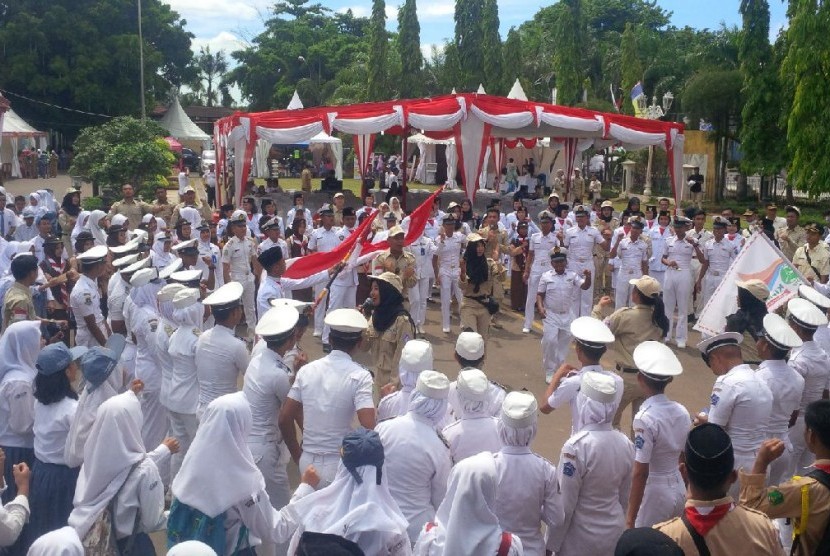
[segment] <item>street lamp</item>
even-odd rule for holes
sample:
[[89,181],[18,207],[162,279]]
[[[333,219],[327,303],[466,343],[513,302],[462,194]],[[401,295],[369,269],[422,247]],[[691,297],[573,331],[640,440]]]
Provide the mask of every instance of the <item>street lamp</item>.
[[[657,105],[657,101],[656,96],[653,96],[651,105],[647,105],[648,101],[646,95],[641,95],[636,99],[638,106],[638,112],[642,118],[653,120],[657,120],[662,118],[667,114],[671,107],[675,96],[668,90],[662,97],[662,106]],[[649,145],[649,151],[646,175],[646,182],[644,188],[644,196],[649,197],[652,193],[652,170],[654,147]]]

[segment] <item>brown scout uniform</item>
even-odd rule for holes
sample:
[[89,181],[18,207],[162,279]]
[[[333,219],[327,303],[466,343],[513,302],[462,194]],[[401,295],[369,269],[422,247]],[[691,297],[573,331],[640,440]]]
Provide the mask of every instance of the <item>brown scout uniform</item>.
[[488,280],[480,284],[478,293],[474,291],[475,286],[467,280],[466,276],[462,273],[462,279],[459,284],[463,295],[460,311],[461,329],[470,328],[481,335],[485,341],[488,340],[491,317],[486,307],[476,299],[484,299],[490,296],[495,296],[497,285],[504,278],[505,270],[504,265],[487,257],[488,269]]
[[401,279],[404,290],[403,294],[406,299],[409,289],[415,286],[417,279],[415,273],[408,277],[404,275],[405,270],[409,268],[415,270],[416,260],[412,254],[404,250],[401,255],[397,257],[391,254],[390,250],[386,250],[376,257],[373,264],[374,274],[379,274],[383,272],[392,272],[399,276]]
[[364,333],[364,345],[370,352],[371,359],[374,363],[374,380],[377,388],[381,388],[387,384],[398,381],[398,371],[401,354],[404,345],[410,340],[415,338],[415,332],[407,315],[400,314],[390,327],[382,333],[378,333],[370,319],[368,328]]
[[35,313],[31,291],[28,287],[22,285],[16,281],[9,287],[3,300],[3,320],[2,322],[4,330],[12,323],[24,320],[35,320],[37,317]]
[[109,213],[110,220],[116,213],[125,216],[129,224],[129,229],[134,231],[141,223],[142,217],[147,213],[151,212],[151,206],[146,203],[134,199],[130,201],[123,200],[115,202],[111,207]]

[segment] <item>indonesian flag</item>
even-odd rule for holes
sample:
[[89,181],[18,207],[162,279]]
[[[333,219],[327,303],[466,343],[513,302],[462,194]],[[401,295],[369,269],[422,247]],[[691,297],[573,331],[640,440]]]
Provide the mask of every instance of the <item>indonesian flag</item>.
[[[404,245],[407,246],[420,239],[428,222],[434,201],[443,190],[442,185],[409,215],[410,222],[405,237]],[[360,255],[361,257],[370,253],[385,250],[389,248],[388,241],[381,241],[377,243],[363,245]]]

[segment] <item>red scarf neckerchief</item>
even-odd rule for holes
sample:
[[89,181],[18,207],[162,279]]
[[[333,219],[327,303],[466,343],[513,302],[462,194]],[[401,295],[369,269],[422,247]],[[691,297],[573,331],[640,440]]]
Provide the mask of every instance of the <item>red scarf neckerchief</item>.
[[709,513],[705,514],[700,513],[695,506],[689,506],[685,508],[685,515],[694,528],[700,535],[705,537],[708,532],[717,525],[722,518],[730,511],[734,504],[731,502],[714,506]]
[[830,464],[813,464],[815,468],[823,471],[826,473],[830,474]]

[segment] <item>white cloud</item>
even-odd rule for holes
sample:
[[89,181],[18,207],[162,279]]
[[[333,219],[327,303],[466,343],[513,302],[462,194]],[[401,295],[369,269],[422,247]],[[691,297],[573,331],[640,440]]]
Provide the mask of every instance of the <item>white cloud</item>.
[[237,2],[230,2],[226,0],[165,0],[169,5],[190,23],[195,23],[207,19],[243,20],[248,21],[256,19],[269,6],[271,2],[259,1]]
[[431,60],[433,53],[433,48],[436,49],[437,53],[441,53],[444,49],[445,45],[444,43],[432,43],[430,44],[422,44],[421,47],[422,56],[423,56],[425,60]]
[[370,8],[366,6],[348,6],[339,8],[335,11],[338,13],[345,13],[350,9],[355,17],[368,17],[372,14]]
[[442,19],[454,15],[455,8],[454,3],[444,0],[446,1],[436,1],[420,2],[418,5],[418,14],[419,20]]
[[392,22],[392,21],[397,22],[399,7],[395,6],[387,5],[385,8],[385,12],[387,17],[387,21]]
[[246,46],[246,42],[241,39],[236,35],[227,31],[222,31],[212,37],[198,37],[192,40],[192,51],[197,52],[201,47],[208,46],[213,53],[223,50],[229,56],[231,52],[242,49]]

